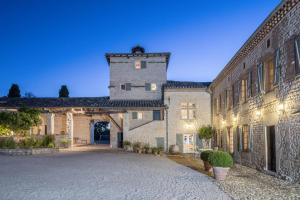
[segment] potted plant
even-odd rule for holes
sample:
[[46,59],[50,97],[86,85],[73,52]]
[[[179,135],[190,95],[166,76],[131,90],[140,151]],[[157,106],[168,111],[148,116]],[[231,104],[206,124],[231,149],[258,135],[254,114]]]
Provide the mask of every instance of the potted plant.
[[152,149],[152,153],[155,155],[158,155],[158,148],[157,147],[153,147]]
[[141,154],[142,152],[142,144],[140,142],[136,142],[133,144],[133,148],[134,152]]
[[220,180],[224,180],[231,166],[232,168],[233,164],[233,160],[230,154],[226,152],[220,151],[214,151],[210,154],[209,155],[208,159],[209,163],[213,166],[213,171],[215,179]]
[[151,149],[149,144],[145,144],[143,148],[143,152],[147,154],[151,153],[150,149],[151,151]]
[[163,147],[159,147],[157,148],[158,152],[157,151],[158,155],[162,155],[163,151]]
[[130,141],[124,141],[123,144],[125,150],[128,151],[132,151],[132,145]]
[[205,170],[209,172],[212,172],[212,167],[209,162],[208,159],[211,153],[212,155],[213,151],[211,150],[207,150],[202,152],[201,151],[200,157],[202,160],[203,161]]
[[199,138],[203,141],[203,148],[210,148],[210,141],[213,135],[214,130],[213,129],[210,125],[206,126],[201,126],[203,127],[199,128],[198,133]]
[[179,154],[180,153],[179,146],[177,145],[170,145],[169,152],[170,154],[175,155]]

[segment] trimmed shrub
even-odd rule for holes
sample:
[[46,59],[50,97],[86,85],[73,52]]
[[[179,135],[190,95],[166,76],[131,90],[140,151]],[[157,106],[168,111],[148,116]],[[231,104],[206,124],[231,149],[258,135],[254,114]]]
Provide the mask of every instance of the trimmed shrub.
[[213,153],[209,154],[208,161],[213,167],[225,167],[223,168],[232,167],[233,165],[233,160],[230,154],[226,152],[220,151],[213,151]]
[[198,135],[200,139],[208,140],[212,138],[213,134],[213,130],[214,131],[212,127],[210,126],[205,126],[201,127],[198,131]]
[[48,144],[48,148],[54,148],[55,147],[54,142],[53,144],[52,142]]
[[48,147],[48,146],[50,143],[54,143],[55,142],[55,138],[54,135],[46,135],[43,137],[43,141],[42,144],[44,147]]
[[208,159],[211,153],[212,155],[213,151],[211,150],[207,150],[202,152],[201,153],[200,158],[204,161],[208,161]]
[[0,148],[8,149],[12,149],[16,148],[16,143],[12,137],[7,137],[5,138],[1,138],[0,141]]
[[123,144],[123,146],[131,146],[131,142],[129,141],[124,141]]
[[137,142],[133,143],[133,149],[136,153],[137,152],[142,148],[142,146],[141,142]]

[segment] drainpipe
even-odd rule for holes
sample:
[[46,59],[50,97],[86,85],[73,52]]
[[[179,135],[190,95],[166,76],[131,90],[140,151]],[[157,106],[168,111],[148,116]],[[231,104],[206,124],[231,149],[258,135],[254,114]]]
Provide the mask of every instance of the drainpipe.
[[168,107],[167,105],[165,111],[166,109],[166,151],[168,154],[169,150],[168,145],[169,147],[168,142],[169,144],[168,139],[169,139],[168,132]]

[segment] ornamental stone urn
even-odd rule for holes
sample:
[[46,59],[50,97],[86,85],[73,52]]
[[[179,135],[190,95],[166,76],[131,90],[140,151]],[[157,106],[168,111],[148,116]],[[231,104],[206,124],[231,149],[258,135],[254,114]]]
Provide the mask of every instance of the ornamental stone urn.
[[179,154],[180,153],[179,146],[177,145],[171,145],[169,149],[170,154]]

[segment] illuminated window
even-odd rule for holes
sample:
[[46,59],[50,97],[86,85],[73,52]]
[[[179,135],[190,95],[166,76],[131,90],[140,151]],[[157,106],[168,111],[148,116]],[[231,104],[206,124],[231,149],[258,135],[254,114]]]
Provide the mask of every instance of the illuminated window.
[[151,83],[151,91],[156,91],[157,90],[157,86],[156,83]]
[[192,120],[196,118],[196,105],[194,103],[190,103],[184,102],[182,103],[181,104],[181,119],[183,119]]
[[135,69],[142,69],[146,68],[146,61],[137,60],[136,59],[134,63]]

